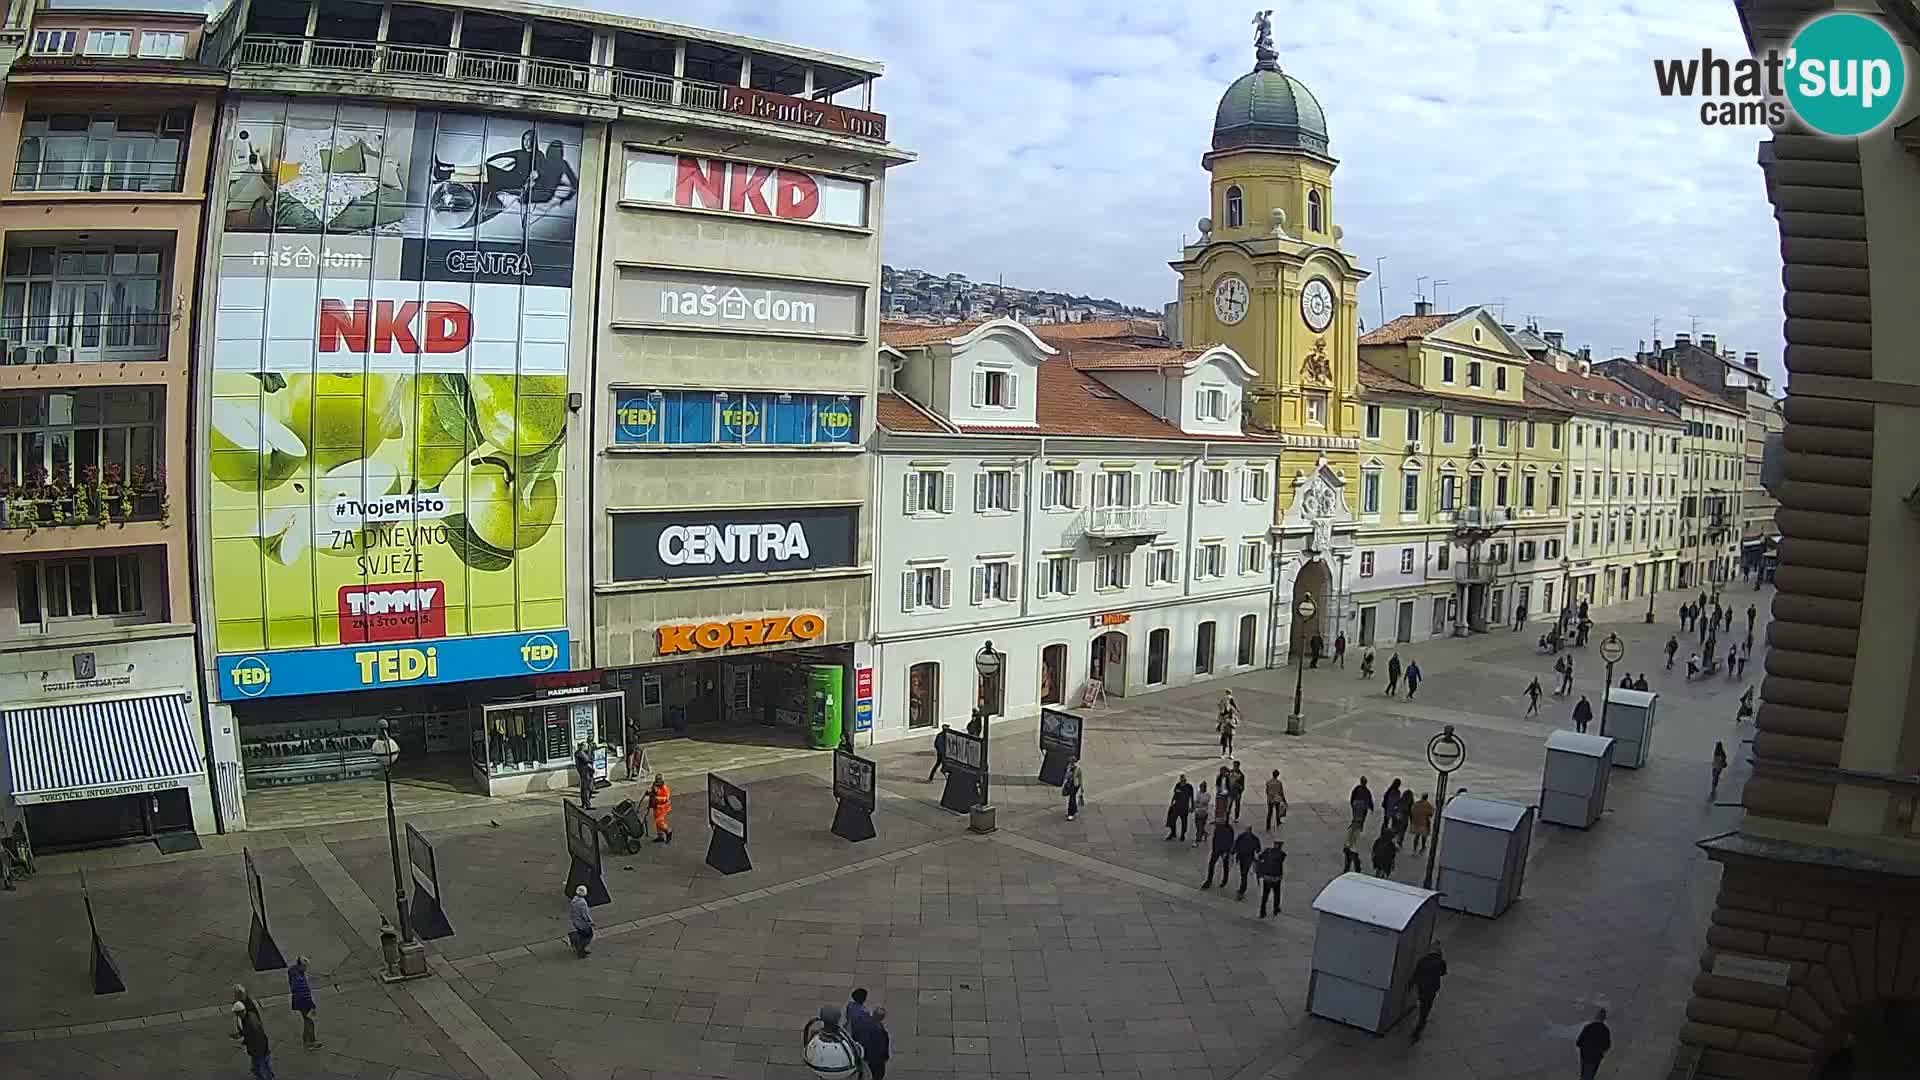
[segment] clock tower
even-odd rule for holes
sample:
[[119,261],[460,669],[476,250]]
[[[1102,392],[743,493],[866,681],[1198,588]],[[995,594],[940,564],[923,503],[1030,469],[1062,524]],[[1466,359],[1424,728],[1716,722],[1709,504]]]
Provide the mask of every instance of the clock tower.
[[1180,339],[1188,349],[1227,344],[1257,372],[1245,398],[1247,425],[1277,434],[1280,444],[1274,530],[1276,589],[1272,641],[1289,651],[1317,632],[1330,642],[1338,632],[1354,633],[1349,573],[1355,569],[1362,408],[1358,398],[1358,289],[1367,274],[1342,247],[1343,234],[1334,216],[1332,176],[1338,162],[1330,154],[1325,112],[1306,86],[1280,69],[1267,11],[1255,14],[1255,65],[1227,88],[1218,105],[1209,151],[1201,160],[1210,177],[1209,211],[1199,222],[1199,236],[1171,265],[1180,275]]

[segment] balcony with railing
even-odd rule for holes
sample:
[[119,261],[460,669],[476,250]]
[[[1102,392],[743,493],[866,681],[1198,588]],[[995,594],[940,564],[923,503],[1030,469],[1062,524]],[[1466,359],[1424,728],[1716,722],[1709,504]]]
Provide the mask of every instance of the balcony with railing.
[[1083,512],[1077,523],[1077,531],[1090,541],[1105,544],[1143,544],[1156,539],[1166,531],[1168,519],[1166,512],[1129,507],[1096,507]]
[[281,5],[251,4],[243,22],[228,21],[210,33],[205,58],[233,68],[236,87],[251,88],[254,77],[284,92],[290,76],[311,75],[323,84],[350,78],[377,92],[385,81],[393,91],[428,97],[436,84],[450,92],[502,90],[557,98],[554,106],[605,115],[609,108],[625,105],[726,114],[884,144],[886,117],[869,111],[876,66],[805,50],[760,50],[735,37],[722,42],[646,34],[602,26],[470,9],[461,12],[456,31],[453,11],[394,3],[383,20],[379,4],[336,5],[324,1],[312,12],[299,0]]

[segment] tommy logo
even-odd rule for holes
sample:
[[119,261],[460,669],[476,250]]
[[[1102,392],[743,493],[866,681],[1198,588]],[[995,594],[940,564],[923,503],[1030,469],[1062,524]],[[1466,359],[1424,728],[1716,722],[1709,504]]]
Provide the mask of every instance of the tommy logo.
[[338,589],[338,610],[341,643],[360,643],[444,637],[447,630],[443,581],[422,581],[409,585],[347,585]]

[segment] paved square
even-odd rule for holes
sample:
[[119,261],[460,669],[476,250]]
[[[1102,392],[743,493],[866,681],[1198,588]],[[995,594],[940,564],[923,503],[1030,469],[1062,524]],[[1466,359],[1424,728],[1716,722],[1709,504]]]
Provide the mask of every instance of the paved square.
[[[1439,929],[1450,967],[1427,1039],[1410,1045],[1405,1022],[1380,1039],[1306,1014],[1314,895],[1339,872],[1348,788],[1364,773],[1377,795],[1393,778],[1430,790],[1425,742],[1450,723],[1471,748],[1454,788],[1537,803],[1544,735],[1565,723],[1573,699],[1543,699],[1544,718],[1525,718],[1524,686],[1536,675],[1550,688],[1550,660],[1531,647],[1538,628],[1398,647],[1427,672],[1418,698],[1388,697],[1353,666],[1305,673],[1306,735],[1284,734],[1296,673],[1283,669],[1125,700],[1087,714],[1087,809],[1068,823],[1059,791],[1034,779],[1039,757],[1032,719],[995,725],[997,832],[983,838],[938,805],[925,742],[880,745],[879,838],[851,845],[827,834],[833,810],[827,760],[743,750],[725,772],[751,789],[753,871],[726,878],[706,868],[704,785],[663,762],[675,784],[676,842],[605,860],[612,902],[594,911],[601,933],[586,961],[563,944],[565,855],[557,796],[410,815],[434,840],[454,936],[432,944],[434,976],[394,988],[376,980],[378,912],[392,906],[391,866],[381,823],[250,833],[174,858],[129,851],[49,857],[40,876],[0,901],[0,941],[11,977],[0,981],[0,1075],[25,1078],[241,1076],[246,1060],[227,1035],[226,986],[243,981],[264,1002],[282,1076],[587,1080],[798,1077],[801,1024],[858,984],[887,1010],[898,1080],[1158,1077],[1535,1080],[1573,1074],[1572,1036],[1597,1004],[1609,1005],[1617,1043],[1602,1077],[1661,1076],[1680,1024],[1718,874],[1693,843],[1734,825],[1744,746],[1732,718],[1743,683],[1663,671],[1676,595],[1659,601],[1660,624],[1643,625],[1639,606],[1596,613],[1596,639],[1616,630],[1629,645],[1621,670],[1645,671],[1662,704],[1649,767],[1613,773],[1607,815],[1589,831],[1536,826],[1521,901],[1495,921],[1443,912]],[[1278,767],[1290,796],[1283,915],[1263,921],[1229,890],[1200,891],[1206,850],[1164,838],[1165,803],[1177,775],[1210,780],[1220,763],[1212,719],[1221,685],[1232,686],[1246,717],[1235,752],[1251,778],[1243,819],[1265,835],[1261,782]],[[302,1051],[281,972],[246,971],[247,907],[238,843],[256,852],[281,950],[312,957],[325,1048]],[[130,990],[102,999],[88,994],[81,870]],[[1708,760],[1717,739],[1737,761],[1716,806],[1707,799]],[[1579,691],[1599,702],[1603,665],[1594,648],[1576,651]],[[1395,877],[1418,884],[1422,860],[1404,853]],[[722,752],[703,744],[698,769]]]

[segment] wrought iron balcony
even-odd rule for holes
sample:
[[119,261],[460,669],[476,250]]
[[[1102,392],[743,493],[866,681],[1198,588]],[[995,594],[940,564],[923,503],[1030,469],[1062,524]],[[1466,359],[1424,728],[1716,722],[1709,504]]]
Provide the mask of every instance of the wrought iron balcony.
[[514,87],[584,99],[588,103],[662,106],[746,117],[838,135],[882,142],[887,138],[885,115],[763,90],[668,75],[536,57],[496,53],[460,48],[254,35],[240,39],[232,61],[236,71],[299,71]]

